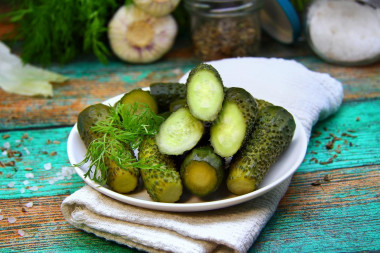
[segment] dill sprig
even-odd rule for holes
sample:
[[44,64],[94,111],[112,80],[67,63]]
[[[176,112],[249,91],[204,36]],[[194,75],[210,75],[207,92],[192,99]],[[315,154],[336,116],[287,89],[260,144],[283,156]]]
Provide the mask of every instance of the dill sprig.
[[53,62],[66,63],[83,53],[94,53],[101,63],[107,63],[107,56],[111,55],[107,45],[107,38],[106,33],[108,22],[118,7],[124,3],[124,1],[118,0],[19,0],[13,0],[13,10],[7,15],[16,25],[13,38],[17,41],[22,40],[22,52],[21,56],[24,62],[35,62],[44,65],[48,65]]
[[118,103],[115,107],[110,107],[110,115],[104,120],[97,122],[91,129],[98,137],[91,142],[88,147],[84,158],[80,163],[73,165],[80,167],[89,162],[89,168],[85,175],[101,185],[106,184],[108,176],[108,170],[107,163],[112,160],[119,168],[126,169],[134,168],[143,169],[157,169],[161,170],[163,166],[152,161],[145,159],[136,160],[132,150],[136,150],[145,136],[152,136],[157,133],[160,125],[165,119],[152,112],[150,108],[142,104],[127,105]]

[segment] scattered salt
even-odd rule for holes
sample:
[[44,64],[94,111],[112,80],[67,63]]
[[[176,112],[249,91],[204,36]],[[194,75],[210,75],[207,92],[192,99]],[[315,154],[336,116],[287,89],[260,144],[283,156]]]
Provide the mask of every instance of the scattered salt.
[[25,237],[25,233],[26,234],[23,230],[19,229],[18,232],[19,235],[23,237],[24,235]]
[[24,205],[24,206],[29,208],[33,207],[33,202],[29,202]]
[[54,179],[50,179],[49,181],[49,185],[50,183],[51,185],[55,183],[57,181]]
[[5,149],[9,149],[10,147],[10,143],[9,142],[5,142],[3,145],[3,146]]
[[30,155],[30,151],[26,148],[28,147],[24,147],[23,150],[25,150],[26,154],[29,155]]
[[13,188],[15,184],[15,182],[10,182],[10,184],[9,182],[7,186],[10,188]]
[[3,215],[0,215],[0,221],[3,220],[4,216],[3,218]]
[[20,143],[22,141],[18,139],[14,141],[17,143]]
[[37,186],[33,186],[29,188],[29,190],[34,191],[38,191],[39,188]]
[[29,185],[29,181],[28,180],[24,180],[23,183],[25,186],[28,185]]
[[21,188],[20,191],[20,193],[23,193],[21,194],[25,193],[25,188]]
[[9,223],[11,224],[16,222],[16,219],[13,217],[9,217],[8,220]]
[[26,173],[25,176],[27,178],[34,178],[34,174],[32,173]]
[[51,163],[47,163],[45,164],[44,165],[44,169],[46,170],[50,170],[52,167]]
[[7,156],[8,153],[5,149],[2,153],[3,156]]

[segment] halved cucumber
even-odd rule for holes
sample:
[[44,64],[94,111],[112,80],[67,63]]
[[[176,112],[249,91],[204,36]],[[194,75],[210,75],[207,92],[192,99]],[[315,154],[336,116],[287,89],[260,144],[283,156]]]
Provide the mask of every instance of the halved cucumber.
[[250,93],[243,89],[234,87],[227,90],[221,113],[219,115],[215,123],[211,126],[210,137],[211,144],[217,154],[223,157],[230,157],[236,153],[242,145],[246,137],[251,131],[256,119],[257,113],[257,103]]
[[187,103],[189,107],[191,113],[197,118],[203,121],[212,121],[216,119],[220,110],[221,110],[224,97],[223,84],[222,80],[217,70],[210,65],[202,63],[192,69],[187,80],[186,85],[186,95]]
[[208,195],[217,190],[221,183],[223,179],[224,175],[224,166],[223,159],[219,156],[214,153],[211,147],[207,146],[203,146],[194,149],[187,155],[182,164],[180,171],[181,177],[185,186],[189,191],[195,195],[200,196],[204,196]]
[[180,155],[196,146],[202,136],[204,132],[204,127],[202,123],[191,114],[188,108],[182,107],[176,111],[171,114],[161,125],[158,133],[156,136],[156,142],[160,152],[164,154],[173,155]]

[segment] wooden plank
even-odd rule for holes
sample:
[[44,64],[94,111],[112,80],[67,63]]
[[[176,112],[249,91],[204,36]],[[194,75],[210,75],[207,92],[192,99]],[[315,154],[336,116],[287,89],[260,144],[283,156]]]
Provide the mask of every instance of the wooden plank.
[[[378,197],[378,183],[379,179],[378,166],[368,166],[330,171],[322,170],[311,172],[296,172],[288,191],[279,206],[274,216],[263,230],[259,238],[249,252],[310,252],[370,250],[380,249],[380,240],[378,232],[380,228],[380,211]],[[31,250],[48,251],[60,251],[65,250],[87,252],[92,252],[95,246],[98,252],[118,252],[124,250],[132,252],[126,248],[76,229],[67,223],[62,216],[60,209],[60,204],[67,195],[35,197],[17,199],[12,199],[0,202],[1,213],[5,217],[0,223],[0,243],[5,251],[19,252]],[[322,186],[312,186],[311,182],[322,178],[329,173],[333,173],[334,177],[327,183]],[[33,202],[33,207],[26,209],[26,213],[21,210],[27,202]],[[18,236],[18,228],[28,233],[25,237]],[[7,220],[8,216],[16,218],[16,222],[10,225]]]
[[[375,251],[380,248],[380,223],[379,182],[380,178],[378,165],[366,167],[358,167],[347,169],[321,170],[304,173],[296,173],[286,194],[280,203],[275,214],[263,230],[250,252],[340,252]],[[318,186],[312,186],[311,182],[321,179],[327,174],[334,174],[331,182]]]
[[[184,58],[174,59],[171,55],[165,60],[147,65],[136,65],[128,64],[115,60],[105,65],[91,59],[73,62],[63,66],[50,66],[50,70],[66,75],[71,78],[67,83],[54,85],[54,99],[37,98],[10,94],[0,90],[0,130],[29,127],[71,125],[76,119],[77,114],[88,105],[103,101],[114,96],[139,87],[145,87],[154,82],[171,82],[176,81],[186,72],[196,65],[199,61],[192,58]],[[311,70],[324,73],[329,73],[344,84],[346,100],[356,100],[360,98],[374,98],[380,96],[380,63],[362,68],[339,67],[325,64],[322,60],[312,55],[295,58]]]
[[166,61],[148,65],[129,65],[119,62],[111,62],[108,66],[92,61],[68,64],[63,67],[51,67],[52,70],[68,76],[72,79],[63,84],[54,84],[54,98],[29,97],[20,95],[10,94],[0,90],[0,130],[18,129],[28,127],[41,127],[66,125],[71,125],[75,123],[78,113],[89,105],[101,102],[112,97],[126,92],[135,88],[146,87],[155,82],[173,82],[178,80],[182,75],[193,67],[197,63],[189,61],[173,61],[170,62]]

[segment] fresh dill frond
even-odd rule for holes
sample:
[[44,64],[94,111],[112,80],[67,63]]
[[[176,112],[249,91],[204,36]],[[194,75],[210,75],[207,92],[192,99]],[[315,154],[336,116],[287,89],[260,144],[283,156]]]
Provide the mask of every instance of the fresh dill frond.
[[133,168],[144,169],[163,169],[162,164],[158,164],[154,161],[143,159],[137,161],[131,150],[137,149],[144,136],[152,136],[157,133],[160,125],[164,119],[152,112],[150,108],[136,102],[134,105],[130,105],[118,104],[114,107],[110,106],[110,115],[104,120],[98,122],[90,129],[95,133],[97,133],[99,137],[93,140],[89,145],[84,159],[80,163],[73,165],[80,167],[89,162],[89,168],[85,175],[101,185],[106,184],[108,176],[107,159],[113,161],[119,167],[123,169]]
[[54,62],[65,63],[71,61],[81,54],[88,53],[94,53],[101,63],[107,63],[107,57],[111,54],[107,44],[107,38],[106,34],[108,22],[118,7],[122,5],[125,1],[117,0],[17,0],[13,0],[13,9],[7,16],[16,24],[13,36],[10,37],[22,42],[22,52],[21,56],[24,62],[30,63],[35,62],[44,65],[48,65]]

